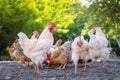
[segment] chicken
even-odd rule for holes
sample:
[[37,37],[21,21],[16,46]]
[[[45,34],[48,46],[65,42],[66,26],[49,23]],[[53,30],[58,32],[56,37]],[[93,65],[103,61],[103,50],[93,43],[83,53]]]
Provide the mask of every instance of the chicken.
[[[51,58],[52,53],[50,53],[48,54],[48,59],[47,60],[49,60],[49,65],[60,65],[59,70],[61,68],[64,69],[65,66],[66,66],[66,63],[67,63],[67,59],[65,54],[61,54],[61,51],[64,50],[62,48],[58,48],[57,50],[55,50],[57,52],[55,55],[52,56]],[[62,68],[63,67],[63,68]]]
[[72,47],[71,45],[72,51],[72,59],[75,66],[75,74],[79,73],[77,71],[77,67],[79,60],[80,59],[81,59],[85,61],[85,65],[84,70],[86,71],[87,60],[88,61],[90,59],[88,51],[89,47],[88,43],[84,38],[83,36],[80,36],[76,37],[72,43]]
[[51,58],[53,58],[53,59],[58,57],[60,55],[62,48],[58,47],[56,48],[55,48],[53,52],[47,52],[47,61],[46,62],[48,66],[55,65],[51,63]]
[[[56,48],[54,52],[49,54],[48,55],[49,64],[52,65],[60,65],[59,69],[65,69],[66,65],[67,64],[71,62],[71,43],[72,42],[68,41],[66,42],[61,46],[57,48]],[[50,55],[55,54],[52,56]]]
[[62,43],[62,39],[60,39],[55,43],[56,44],[52,46],[47,53],[51,55],[51,57],[55,55],[58,55],[56,54],[55,54],[57,50],[55,49],[58,49],[59,45],[60,47]]
[[34,64],[34,69],[36,74],[39,74],[40,73],[39,66],[40,64],[42,67],[42,63],[47,59],[46,51],[47,52],[53,44],[54,40],[53,35],[52,35],[54,31],[55,25],[55,23],[51,22],[49,22],[47,27],[45,28],[41,34],[38,39],[28,39],[28,37],[22,32],[21,32],[17,34],[19,38],[19,42],[23,50],[25,56],[26,56],[31,59]]
[[104,67],[104,71],[107,72],[107,70],[108,70],[106,65],[105,62],[106,56],[105,58],[106,53],[105,49],[106,50],[105,48],[107,48],[108,42],[106,38],[104,33],[103,33],[101,29],[95,26],[94,29],[94,31],[90,30],[88,33],[89,37],[90,35],[89,46],[89,53],[90,57],[94,63],[94,71],[96,72],[97,71],[96,68],[96,62],[97,60],[101,60],[102,64],[103,62]]
[[66,55],[67,59],[67,63],[71,63],[72,61],[71,57],[72,53],[71,46],[72,42],[70,41],[66,41],[63,45],[61,45],[62,50],[63,49],[61,52],[61,53]]
[[[31,62],[31,59],[30,59],[23,54],[23,50],[20,45],[17,39],[16,39],[14,43],[13,42],[14,46],[13,44],[14,49],[12,53],[9,55],[12,56],[11,59],[12,57],[16,60],[20,60],[20,62],[23,66],[25,63],[26,62]],[[34,31],[32,36],[31,39],[38,39],[39,34],[38,31]],[[10,50],[11,50],[11,49],[10,48]],[[26,65],[25,64],[25,66],[26,66]]]

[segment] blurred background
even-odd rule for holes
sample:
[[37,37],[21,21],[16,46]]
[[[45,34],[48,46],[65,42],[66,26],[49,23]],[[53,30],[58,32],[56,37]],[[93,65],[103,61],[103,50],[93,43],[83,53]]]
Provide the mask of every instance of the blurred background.
[[55,42],[60,38],[64,41],[65,41],[70,37],[73,39],[78,36],[80,35],[84,35],[85,37],[85,39],[89,40],[89,38],[87,34],[88,31],[93,28],[96,23],[103,31],[106,35],[109,41],[109,47],[115,48],[114,49],[114,53],[116,56],[120,56],[120,0],[0,0],[0,58],[4,58],[9,57],[8,51],[13,42],[18,38],[16,34],[22,31],[30,38],[32,35],[33,31],[39,31],[40,34],[47,25],[47,23],[51,21],[55,22],[57,26],[55,30],[54,35]]

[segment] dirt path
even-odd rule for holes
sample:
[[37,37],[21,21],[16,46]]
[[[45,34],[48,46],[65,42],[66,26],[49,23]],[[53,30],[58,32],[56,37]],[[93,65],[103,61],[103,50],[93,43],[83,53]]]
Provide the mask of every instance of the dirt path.
[[77,75],[74,75],[74,65],[72,64],[68,64],[65,70],[60,70],[56,68],[58,67],[54,67],[46,68],[43,70],[41,70],[41,74],[38,76],[34,74],[33,65],[32,65],[28,68],[27,69],[23,67],[20,63],[12,61],[0,61],[0,80],[120,80],[120,60],[118,61],[107,61],[106,63],[109,69],[108,73],[104,73],[103,70],[103,66],[98,61],[97,66],[97,67],[99,71],[98,73],[94,73],[93,70],[93,64],[91,61],[87,66],[88,71],[86,72],[82,72],[83,68],[84,67],[79,64],[78,69],[78,71],[81,72]]

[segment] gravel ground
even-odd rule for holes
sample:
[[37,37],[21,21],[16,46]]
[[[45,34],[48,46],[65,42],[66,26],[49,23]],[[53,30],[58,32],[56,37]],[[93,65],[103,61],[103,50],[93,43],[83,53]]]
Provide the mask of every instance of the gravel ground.
[[108,67],[109,71],[106,73],[104,73],[103,69],[103,65],[100,65],[102,64],[98,62],[97,65],[97,69],[100,71],[96,73],[93,72],[93,64],[92,62],[88,63],[87,68],[87,72],[83,72],[83,65],[80,65],[79,63],[78,68],[79,74],[75,75],[74,72],[74,65],[72,64],[68,64],[65,70],[60,70],[56,68],[59,68],[55,66],[53,67],[48,67],[50,68],[45,67],[45,69],[41,70],[41,74],[39,75],[35,75],[34,72],[33,65],[32,65],[27,68],[23,67],[20,63],[13,61],[0,61],[0,80],[120,80],[120,60],[109,60],[111,61],[107,61],[106,63]]

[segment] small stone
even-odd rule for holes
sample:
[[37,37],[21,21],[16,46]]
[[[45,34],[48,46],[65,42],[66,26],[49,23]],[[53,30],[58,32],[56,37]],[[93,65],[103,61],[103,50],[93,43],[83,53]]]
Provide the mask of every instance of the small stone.
[[6,76],[5,79],[8,80],[12,78],[10,76]]
[[51,80],[56,80],[55,76],[54,78],[49,79]]

